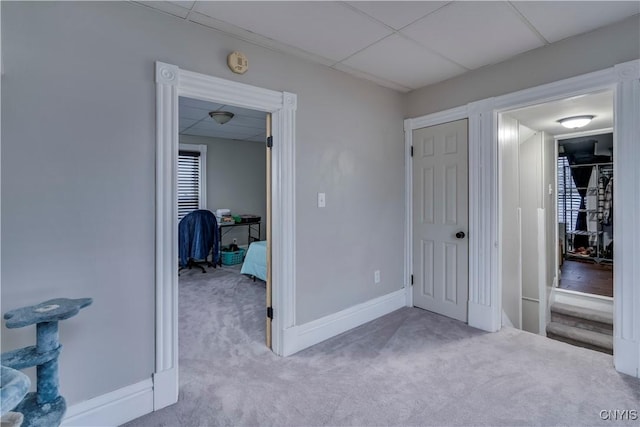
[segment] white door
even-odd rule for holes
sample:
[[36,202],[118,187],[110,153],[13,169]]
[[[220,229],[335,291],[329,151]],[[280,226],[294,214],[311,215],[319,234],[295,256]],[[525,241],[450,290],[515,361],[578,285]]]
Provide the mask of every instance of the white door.
[[414,306],[467,322],[468,287],[468,140],[467,119],[431,127],[413,130],[413,301]]

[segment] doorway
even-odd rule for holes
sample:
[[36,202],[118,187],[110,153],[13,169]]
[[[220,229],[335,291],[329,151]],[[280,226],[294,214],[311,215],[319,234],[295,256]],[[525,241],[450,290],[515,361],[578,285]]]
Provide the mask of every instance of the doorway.
[[[269,146],[265,147],[269,113],[185,97],[179,97],[179,149],[177,174],[180,265],[179,284],[181,298],[191,298],[193,293],[209,291],[194,299],[195,305],[222,300],[224,291],[234,288],[238,298],[245,296],[247,307],[257,305],[254,310],[264,313],[266,306],[271,307],[271,284],[267,259],[270,212],[268,208],[270,195],[269,171],[270,167]],[[271,323],[261,325],[263,340],[271,349]],[[250,298],[248,294],[262,294],[261,299]],[[254,336],[253,331],[246,331],[247,336]],[[203,231],[198,224],[207,224]],[[206,311],[189,309],[194,313]],[[201,258],[195,262],[193,256]],[[206,250],[207,256],[201,259]]]
[[[600,91],[499,113],[499,138],[500,150],[502,237],[502,292],[503,324],[577,345],[609,353],[613,351],[613,237],[611,210],[605,210],[605,189],[610,177],[613,186],[613,91]],[[562,126],[562,119],[586,115],[590,118],[580,131]],[[602,186],[600,208],[598,208],[598,186]],[[609,198],[608,208],[612,208],[614,202]]]
[[295,114],[297,99],[295,94],[269,90],[184,70],[172,64],[156,62],[155,76],[156,86],[156,249],[156,362],[153,376],[154,411],[177,402],[178,394],[178,273],[177,187],[176,176],[179,139],[178,107],[179,96],[270,113],[272,117],[272,167],[270,175],[273,184],[271,189],[273,238],[269,240],[273,257],[271,273],[273,283],[272,316],[272,350],[279,355],[285,355],[290,349],[285,331],[295,324],[295,212],[294,208],[295,168]]
[[613,151],[613,132],[608,129],[600,131],[568,135],[556,139],[558,146],[558,215],[560,255],[558,259],[561,273],[558,288],[566,290],[613,298],[613,265],[614,261],[613,240],[613,192],[614,174]]

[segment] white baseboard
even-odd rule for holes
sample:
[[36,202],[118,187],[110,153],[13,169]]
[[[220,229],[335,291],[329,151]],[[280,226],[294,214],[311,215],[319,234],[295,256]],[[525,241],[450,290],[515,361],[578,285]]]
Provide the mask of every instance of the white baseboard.
[[628,340],[618,337],[614,337],[614,365],[616,370],[618,371],[634,377],[640,378],[640,344],[636,341]]
[[118,426],[153,411],[153,382],[151,378],[97,397],[71,406],[68,408],[62,423],[62,427],[80,426],[85,427],[104,426]]
[[155,411],[176,403],[178,400],[179,387],[178,380],[178,373],[177,368],[173,368],[159,372],[153,374],[154,394],[154,406],[153,410]]
[[501,329],[501,319],[498,321],[494,320],[494,311],[493,307],[479,304],[473,302],[469,302],[468,313],[468,325],[478,329],[490,332],[495,332]]
[[371,300],[302,325],[292,327],[285,330],[283,355],[288,356],[316,344],[401,308],[406,306],[407,302],[405,288]]

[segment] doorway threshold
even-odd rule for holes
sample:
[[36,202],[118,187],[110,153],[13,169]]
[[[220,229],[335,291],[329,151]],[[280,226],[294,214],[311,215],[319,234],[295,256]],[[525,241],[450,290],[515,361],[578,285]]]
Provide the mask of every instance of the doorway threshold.
[[613,313],[613,297],[603,296],[576,291],[558,288],[553,288],[550,300],[552,304],[555,303],[559,303],[579,307],[597,310],[609,313]]

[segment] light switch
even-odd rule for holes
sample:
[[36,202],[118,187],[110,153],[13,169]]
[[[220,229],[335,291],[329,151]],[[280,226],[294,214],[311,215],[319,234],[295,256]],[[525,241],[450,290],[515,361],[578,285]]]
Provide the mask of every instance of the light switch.
[[326,206],[325,193],[318,193],[318,206],[319,208],[323,208]]

